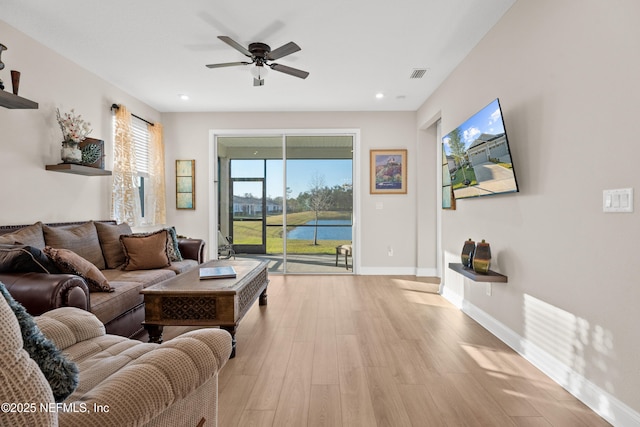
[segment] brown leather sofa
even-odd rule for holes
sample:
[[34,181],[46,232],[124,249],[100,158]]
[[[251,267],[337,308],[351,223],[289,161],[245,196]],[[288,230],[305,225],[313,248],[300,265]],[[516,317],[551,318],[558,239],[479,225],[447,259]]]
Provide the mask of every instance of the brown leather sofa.
[[[51,274],[39,272],[20,272],[4,271],[0,272],[0,280],[15,299],[23,305],[31,315],[37,316],[59,307],[75,307],[92,312],[105,325],[106,333],[130,338],[139,336],[143,332],[142,323],[144,319],[144,306],[143,297],[140,293],[141,289],[174,276],[203,262],[204,252],[204,241],[200,239],[178,238],[178,249],[184,260],[171,263],[168,268],[132,271],[123,271],[119,268],[105,268],[101,270],[113,290],[112,292],[92,292],[84,278],[73,274]],[[109,226],[116,226],[116,221],[85,221],[64,223],[0,226],[0,243],[8,243],[2,241],[3,237],[16,236],[15,242],[36,247],[43,246],[37,233],[38,226],[58,227],[69,229],[91,223],[100,223]],[[28,229],[29,233],[21,232]]]

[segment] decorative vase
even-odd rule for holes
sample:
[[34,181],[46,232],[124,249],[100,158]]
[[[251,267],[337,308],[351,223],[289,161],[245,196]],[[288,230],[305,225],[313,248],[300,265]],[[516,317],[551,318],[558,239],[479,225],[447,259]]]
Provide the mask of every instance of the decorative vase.
[[464,243],[461,255],[461,259],[463,267],[472,268],[472,261],[474,253],[476,246],[474,241],[470,238]]
[[64,163],[69,163],[82,164],[82,152],[79,148],[79,143],[72,141],[64,141],[62,144],[61,154],[61,158]]
[[18,95],[20,81],[20,77],[21,73],[20,72],[15,70],[11,70],[10,72],[12,80],[12,85],[13,93],[14,95]]
[[482,242],[478,243],[476,247],[473,259],[473,270],[477,273],[483,274],[487,274],[489,271],[491,263],[491,255],[490,246],[483,238]]

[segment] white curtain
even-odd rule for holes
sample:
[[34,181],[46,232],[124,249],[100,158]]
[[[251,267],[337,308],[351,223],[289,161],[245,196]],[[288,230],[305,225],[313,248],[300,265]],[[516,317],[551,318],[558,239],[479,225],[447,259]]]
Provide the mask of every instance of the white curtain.
[[165,165],[163,135],[163,128],[161,124],[156,123],[153,125],[148,125],[148,129],[150,137],[149,156],[149,185],[147,188],[148,193],[145,208],[145,217],[148,217],[146,222],[153,224],[165,224],[166,220],[166,205],[165,201],[166,197],[165,178]]
[[131,133],[131,115],[125,106],[121,105],[116,111],[115,118],[114,164],[112,173],[113,179],[113,193],[112,191],[111,217],[119,223],[125,222],[132,226],[138,225],[140,221],[141,213],[140,203],[137,182],[137,171],[136,169],[134,143]]

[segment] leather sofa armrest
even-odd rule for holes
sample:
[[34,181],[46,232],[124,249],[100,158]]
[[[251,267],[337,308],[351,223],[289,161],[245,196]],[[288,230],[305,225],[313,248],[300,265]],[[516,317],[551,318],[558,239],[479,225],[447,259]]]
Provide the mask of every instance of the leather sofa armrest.
[[196,260],[200,264],[204,262],[204,250],[205,244],[204,240],[200,239],[186,238],[178,238],[178,246],[181,254],[183,258],[188,259]]
[[78,276],[69,274],[25,273],[0,273],[0,282],[4,283],[8,291],[18,302],[22,304],[31,315],[36,316],[53,309],[61,307],[76,307],[88,311],[90,310],[90,303],[89,290],[85,280]]

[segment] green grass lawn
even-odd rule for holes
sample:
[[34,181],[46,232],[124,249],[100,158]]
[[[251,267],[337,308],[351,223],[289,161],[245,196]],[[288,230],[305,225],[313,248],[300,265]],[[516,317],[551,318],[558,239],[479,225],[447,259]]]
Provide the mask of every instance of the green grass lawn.
[[[291,239],[287,241],[287,252],[294,254],[335,254],[336,250],[336,246],[350,243],[350,241],[344,240],[319,240],[317,245],[313,245],[313,240],[293,240]],[[267,253],[272,254],[283,253],[284,244],[282,222],[283,224],[283,215],[272,215],[267,217],[266,239]],[[261,240],[261,222],[257,221],[234,221],[234,244],[260,244]],[[314,212],[302,212],[292,213],[287,215],[287,225],[290,230],[292,225],[300,225],[314,220]],[[320,213],[320,219],[351,219],[351,212],[331,211],[326,211]]]
[[465,178],[470,181],[469,186],[477,185],[477,180],[473,168],[468,166],[464,168],[464,175],[462,169],[458,169],[455,174],[452,178],[452,188],[455,189],[466,187],[467,186],[463,183]]

